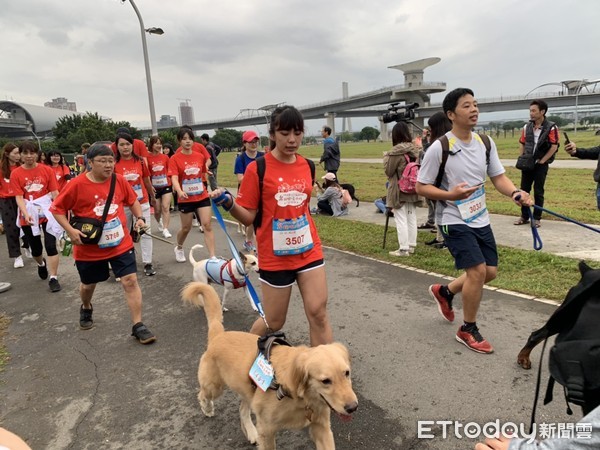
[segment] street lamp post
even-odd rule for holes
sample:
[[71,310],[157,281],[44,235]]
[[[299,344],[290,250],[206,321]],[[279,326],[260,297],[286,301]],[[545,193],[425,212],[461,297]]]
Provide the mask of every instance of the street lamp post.
[[154,102],[151,77],[148,54],[146,38],[145,33],[162,35],[165,32],[160,28],[153,27],[146,29],[144,26],[143,20],[134,0],[129,0],[139,20],[141,33],[145,69],[147,85],[149,106],[150,111],[152,134],[154,136],[158,135],[157,125]]

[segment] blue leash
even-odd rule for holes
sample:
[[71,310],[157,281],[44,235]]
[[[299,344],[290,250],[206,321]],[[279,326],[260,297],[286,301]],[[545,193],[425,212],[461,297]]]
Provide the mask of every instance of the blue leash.
[[[537,205],[533,205],[533,208],[538,209],[542,211],[566,221],[580,226],[588,229],[595,232],[600,233],[600,229],[595,228],[586,224],[580,222],[576,220],[544,208]],[[537,229],[535,226],[535,222],[532,209],[528,207],[528,213],[532,231],[533,239],[533,248],[537,251],[541,250],[543,245]],[[515,198],[518,199],[518,196]]]
[[213,212],[218,222],[226,236],[230,250],[235,261],[240,274],[243,274],[246,285],[244,288],[245,293],[250,301],[251,306],[260,316],[263,320],[267,329],[270,329],[265,316],[262,304],[255,290],[248,277],[243,264],[239,255],[238,249],[227,231],[225,223],[219,210],[216,204],[211,200]]

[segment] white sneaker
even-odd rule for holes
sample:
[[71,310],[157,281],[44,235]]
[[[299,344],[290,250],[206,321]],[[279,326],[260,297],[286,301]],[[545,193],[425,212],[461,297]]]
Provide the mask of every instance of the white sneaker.
[[402,250],[398,249],[400,250],[391,251],[388,253],[392,256],[400,257],[404,256],[408,256],[410,255],[409,250]]
[[162,217],[158,222],[158,231],[161,232],[164,230],[163,221]]
[[22,256],[20,256],[15,258],[13,267],[16,268],[23,268],[24,266],[24,262]]
[[168,239],[172,237],[172,235],[169,231],[169,230],[165,228],[166,229],[163,229],[162,233],[164,237]]
[[200,225],[197,219],[194,218],[192,222],[192,226],[195,227],[199,226]]
[[29,248],[21,248],[23,255],[27,258],[32,258],[32,256],[31,252]]
[[182,263],[186,262],[186,258],[183,249],[180,249],[176,246],[174,249],[176,260],[177,262]]

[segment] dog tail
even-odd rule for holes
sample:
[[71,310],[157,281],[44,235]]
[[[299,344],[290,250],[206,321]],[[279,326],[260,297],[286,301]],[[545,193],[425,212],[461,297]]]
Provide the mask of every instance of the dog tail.
[[195,249],[203,248],[203,245],[199,244],[193,245],[189,252],[189,262],[193,265],[197,264],[193,256],[193,253]]
[[204,308],[208,324],[208,342],[217,335],[224,332],[222,307],[218,296],[213,287],[207,284],[199,282],[190,282],[182,289],[181,296],[184,303]]

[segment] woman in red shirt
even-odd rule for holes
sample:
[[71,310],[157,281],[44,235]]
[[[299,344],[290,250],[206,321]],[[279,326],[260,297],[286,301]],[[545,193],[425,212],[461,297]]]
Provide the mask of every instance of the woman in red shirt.
[[[310,165],[298,152],[304,134],[304,122],[301,113],[292,106],[282,106],[273,111],[268,134],[275,148],[264,156],[266,165],[261,196],[256,162],[251,162],[246,169],[236,201],[228,194],[219,189],[213,192],[212,197],[241,222],[247,226],[253,223],[260,205],[261,209],[261,222],[256,232],[264,313],[271,329],[280,330],[285,323],[293,283],[297,283],[301,293],[310,330],[310,343],[314,346],[333,342],[333,337],[327,311],[327,285],[321,243],[309,209],[313,183]],[[268,329],[260,318],[252,325],[251,332],[263,336]]]
[[21,253],[21,249],[19,237],[20,231],[17,225],[17,217],[18,209],[15,197],[15,194],[10,185],[10,176],[13,170],[19,166],[21,157],[17,145],[8,142],[2,149],[2,155],[0,165],[1,172],[0,185],[0,212],[8,246],[9,257],[14,259],[13,268],[24,268],[24,262]]
[[[147,232],[151,234],[151,218],[150,207],[155,205],[154,190],[150,181],[150,174],[146,165],[141,157],[134,153],[133,148],[134,141],[131,135],[124,133],[118,133],[115,142],[117,149],[115,169],[115,173],[122,175],[131,186],[135,192],[142,209],[142,218],[146,221]],[[145,276],[151,276],[157,274],[152,265],[153,249],[153,244],[151,236],[145,234],[141,236],[140,243]],[[127,221],[126,226],[131,230],[133,226],[133,216],[131,208],[126,208]]]
[[71,178],[70,169],[64,162],[62,154],[59,151],[54,150],[47,152],[46,164],[50,166],[53,170],[56,176],[57,183],[58,187],[58,191],[61,192]]
[[161,139],[157,136],[152,136],[149,143],[150,154],[147,158],[151,181],[151,183],[155,191],[156,203],[154,216],[159,225],[159,229],[167,239],[173,237],[169,231],[170,219],[170,208],[172,197],[172,186],[171,179],[168,175],[169,157],[161,151],[163,148]]
[[188,128],[181,128],[176,136],[182,149],[169,160],[169,174],[172,178],[173,187],[178,196],[178,206],[180,213],[181,228],[177,235],[177,245],[174,250],[177,262],[186,262],[186,258],[182,247],[192,226],[193,215],[194,211],[200,219],[204,232],[204,241],[211,258],[215,256],[215,247],[214,234],[211,223],[211,203],[202,178],[203,173],[207,172],[210,164],[210,157],[203,145],[199,151],[193,151],[194,141],[194,132]]
[[[51,215],[48,209],[52,201],[58,193],[58,189],[54,172],[47,165],[38,163],[39,151],[36,144],[30,141],[25,141],[19,145],[22,165],[12,171],[10,178],[11,187],[15,194],[16,201],[20,211],[18,224],[26,237],[31,249],[32,255],[38,265],[38,275],[42,280],[46,280],[50,274],[49,285],[51,292],[57,292],[61,290],[58,278],[59,255],[56,246],[56,239],[62,235],[63,231]],[[44,247],[47,255],[47,261],[42,255]],[[44,244],[42,245],[41,234],[44,234]]]

